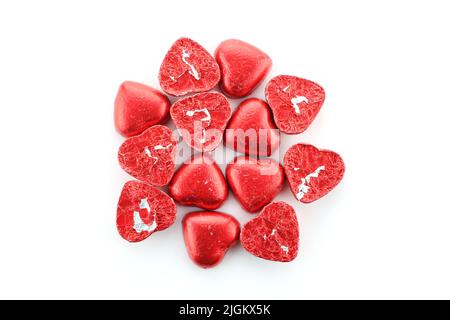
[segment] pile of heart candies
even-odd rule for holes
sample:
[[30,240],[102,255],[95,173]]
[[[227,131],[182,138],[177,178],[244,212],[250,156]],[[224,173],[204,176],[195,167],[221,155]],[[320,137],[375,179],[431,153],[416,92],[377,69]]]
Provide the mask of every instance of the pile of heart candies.
[[[272,66],[272,60],[267,54],[251,44],[235,39],[223,41],[216,50],[214,57],[198,43],[188,38],[180,38],[169,49],[160,67],[159,82],[162,90],[169,95],[181,98],[172,104],[164,93],[147,85],[128,81],[121,84],[115,101],[114,120],[117,131],[127,138],[120,147],[118,155],[120,167],[136,179],[125,184],[121,193],[117,209],[117,228],[120,235],[129,242],[138,242],[171,226],[176,218],[177,204],[197,207],[205,210],[187,213],[182,222],[184,238],[188,254],[195,263],[204,268],[216,266],[232,246],[239,242],[251,254],[267,260],[289,262],[297,257],[299,246],[299,226],[294,208],[285,202],[272,202],[284,186],[286,177],[295,199],[306,204],[325,196],[342,180],[345,168],[342,158],[335,152],[319,149],[309,144],[297,144],[290,147],[283,157],[283,166],[269,157],[278,149],[280,142],[280,131],[286,134],[299,134],[307,129],[318,113],[325,99],[325,92],[321,86],[309,80],[289,75],[279,75],[269,81],[265,90],[265,100],[250,98],[242,101],[233,114],[228,98],[246,98],[263,80]],[[240,223],[231,215],[216,211],[227,198],[229,187],[245,211],[259,214],[241,228]],[[223,142],[229,149],[245,154],[234,158],[227,166],[225,176],[210,154]],[[187,147],[198,152],[176,170],[180,139],[172,130],[163,125],[170,117]],[[159,189],[168,185],[167,193]]]

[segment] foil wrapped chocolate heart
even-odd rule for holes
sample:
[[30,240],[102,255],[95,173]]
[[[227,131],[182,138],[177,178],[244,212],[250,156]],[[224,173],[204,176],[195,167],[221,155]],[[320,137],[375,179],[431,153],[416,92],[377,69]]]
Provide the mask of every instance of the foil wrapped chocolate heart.
[[238,157],[229,163],[226,170],[226,174],[229,185],[238,201],[239,201],[244,209],[251,213],[257,212],[274,199],[276,195],[280,192],[284,184],[285,180],[283,169],[279,163],[271,159],[256,159],[248,157]]
[[325,91],[321,86],[311,81],[294,76],[282,75],[274,78],[269,81],[266,87],[265,92],[266,99],[273,112],[275,122],[280,130],[287,134],[298,134],[303,132],[308,128],[319,112],[325,100]]
[[121,193],[117,207],[117,212],[116,223],[119,234],[126,240],[130,242],[138,242],[147,238],[155,232],[161,231],[168,228],[174,223],[176,216],[176,206],[173,200],[165,193],[151,186],[139,181],[129,181],[124,186]]
[[288,149],[284,157],[284,168],[290,188],[296,199],[304,203],[310,203],[324,196],[328,193],[342,180],[345,170],[345,165],[342,159],[337,153],[327,150],[320,150],[312,145],[304,144],[296,144]]
[[284,202],[275,202],[266,206],[256,218],[244,225],[241,234],[241,243],[245,250],[258,257],[265,259],[274,261],[287,262],[291,261],[297,257],[299,245],[299,227],[296,215],[294,209],[288,204]]
[[167,93],[174,96],[182,96],[191,93],[205,92],[215,87],[220,79],[220,72],[219,67],[215,60],[199,43],[187,38],[180,38],[171,47],[165,57],[161,65],[159,73],[159,80],[162,90]]
[[241,98],[249,95],[262,81],[269,71],[272,65],[272,60],[268,55],[256,47],[243,41],[235,39],[231,39],[222,42],[215,51],[215,57],[220,67],[221,75],[221,80],[220,85],[223,92],[228,96],[234,98]]
[[158,125],[149,128],[141,134],[127,139],[119,148],[118,157],[120,166],[128,173],[137,179],[148,183],[155,186],[163,186],[168,184],[172,177],[175,171],[175,165],[177,153],[177,139],[174,133],[168,128],[164,126]]
[[190,258],[198,265],[204,268],[210,268],[215,266],[220,263],[229,249],[238,242],[240,230],[240,225],[238,221],[230,215],[224,213],[207,211],[188,213],[183,220],[183,229],[185,244]]

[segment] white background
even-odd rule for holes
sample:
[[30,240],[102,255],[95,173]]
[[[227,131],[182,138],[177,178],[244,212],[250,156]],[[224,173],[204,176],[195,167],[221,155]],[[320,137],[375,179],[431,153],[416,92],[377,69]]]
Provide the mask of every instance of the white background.
[[[0,1],[0,298],[274,298],[450,298],[450,236],[449,175],[450,58],[448,1],[220,1]],[[282,153],[294,142],[305,142],[340,152],[348,168],[342,183],[326,197],[309,205],[297,204],[287,188],[276,198],[294,204],[301,224],[301,251],[294,263],[282,264],[258,259],[237,246],[216,269],[204,270],[196,267],[189,259],[184,248],[180,223],[182,215],[193,208],[180,208],[177,222],[168,230],[155,234],[140,244],[130,244],[120,238],[115,227],[115,209],[122,186],[130,177],[118,167],[116,152],[123,139],[115,131],[113,125],[113,103],[118,86],[124,80],[134,80],[158,87],[157,75],[161,61],[171,44],[180,36],[190,36],[212,52],[221,41],[230,38],[238,38],[259,46],[273,58],[274,66],[269,78],[278,74],[292,74],[316,81],[326,89],[327,99],[319,115],[307,132],[298,136],[284,137]],[[242,210],[231,195],[221,211],[233,214],[243,223],[254,217]],[[262,98],[264,84],[253,94]]]

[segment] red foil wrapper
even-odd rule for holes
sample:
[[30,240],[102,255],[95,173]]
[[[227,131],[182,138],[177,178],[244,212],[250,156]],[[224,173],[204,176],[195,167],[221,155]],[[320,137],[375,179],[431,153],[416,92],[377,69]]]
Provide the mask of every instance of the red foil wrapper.
[[175,174],[169,186],[169,193],[177,203],[188,206],[196,206],[203,209],[212,210],[219,208],[228,196],[228,186],[224,177],[219,167],[210,156],[200,154],[182,165]]
[[304,132],[310,125],[315,118],[324,103],[325,97],[325,91],[321,86],[311,81],[293,76],[281,75],[270,80],[267,85],[265,91],[266,99],[273,112],[275,122],[281,131],[288,134],[298,134]]
[[266,205],[270,203],[281,190],[284,184],[285,179],[282,166],[274,160],[270,159],[262,159],[258,160],[253,158],[245,157],[237,157],[227,165],[226,174],[229,185],[238,200],[244,209],[251,213],[254,213],[260,210]]
[[328,193],[342,180],[345,170],[345,166],[341,157],[335,152],[327,150],[320,150],[311,145],[303,144],[297,144],[288,149],[284,157],[284,168],[289,184],[290,188],[296,199],[304,203],[310,203],[324,196]]
[[225,96],[219,93],[213,92],[208,93],[201,93],[188,97],[179,100],[172,105],[170,112],[172,118],[176,126],[179,130],[184,140],[188,145],[196,150],[206,152],[214,150],[221,142],[223,137],[223,133],[231,116],[231,107]]
[[231,39],[222,42],[215,51],[215,57],[220,67],[221,75],[221,80],[220,85],[223,92],[228,96],[234,98],[241,98],[249,95],[262,81],[269,71],[272,65],[272,60],[267,54],[254,46],[241,40]]
[[191,93],[205,92],[215,87],[220,79],[220,72],[219,67],[215,60],[203,47],[193,40],[186,38],[180,38],[171,47],[165,57],[160,68],[159,75],[159,80],[162,90],[168,94],[175,96],[182,96]]
[[166,229],[174,223],[176,216],[176,206],[173,200],[165,193],[151,186],[139,181],[129,181],[124,186],[118,203],[116,223],[119,234],[126,240],[130,242],[138,242],[147,238],[154,233]]
[[220,263],[230,247],[237,243],[239,238],[240,226],[239,222],[233,217],[227,214],[218,212],[205,211],[203,212],[193,212],[186,215],[183,220],[183,229],[185,244],[190,258],[199,266],[205,268],[213,267]]
[[149,128],[141,134],[137,136],[129,138],[119,147],[118,158],[120,166],[128,173],[137,179],[148,183],[155,186],[163,186],[168,184],[172,177],[175,171],[175,165],[177,153],[177,140],[172,130],[164,126],[158,125]]
[[279,147],[280,141],[279,131],[274,122],[270,108],[264,101],[256,98],[251,98],[242,102],[232,116],[228,124],[225,136],[226,145],[230,148],[247,155],[264,156],[269,156]]
[[114,120],[117,131],[124,136],[127,137],[138,135],[151,126],[164,123],[169,118],[170,102],[164,94],[157,90],[148,86],[139,83],[126,81],[119,88],[115,101]]
[[245,224],[241,233],[241,243],[245,250],[258,257],[265,259],[274,261],[287,262],[291,261],[297,257],[299,245],[299,227],[296,215],[294,209],[288,204],[284,202],[275,202],[266,206],[262,211],[258,217]]

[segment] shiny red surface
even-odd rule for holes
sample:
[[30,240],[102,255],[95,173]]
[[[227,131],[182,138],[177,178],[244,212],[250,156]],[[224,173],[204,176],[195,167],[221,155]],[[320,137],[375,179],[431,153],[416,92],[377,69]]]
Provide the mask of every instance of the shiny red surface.
[[244,209],[251,213],[254,213],[260,210],[266,205],[270,203],[281,190],[284,184],[285,180],[283,169],[279,163],[271,159],[263,159],[257,160],[250,157],[238,157],[227,165],[226,174],[229,185],[238,201],[239,201]]
[[[118,157],[119,163],[122,169],[137,179],[148,183],[155,186],[163,186],[168,184],[172,177],[175,171],[175,164],[177,153],[177,139],[174,133],[168,127],[157,125],[149,128],[140,135],[128,138],[119,148]],[[163,147],[166,149],[158,149],[158,145]]]
[[231,39],[222,42],[215,51],[215,57],[220,67],[221,75],[221,80],[220,85],[224,93],[228,96],[235,98],[241,98],[249,95],[261,82],[269,71],[272,65],[272,60],[267,54],[254,46],[241,40]]
[[[308,128],[319,112],[325,100],[325,91],[321,86],[311,81],[293,76],[281,75],[270,80],[267,85],[265,91],[266,99],[273,112],[275,122],[281,131],[288,134],[298,134],[303,132]],[[305,97],[309,102],[303,101],[298,104],[299,112],[298,114],[293,106],[292,99],[298,97]]]
[[[124,186],[121,193],[117,207],[117,214],[116,223],[119,234],[126,240],[130,242],[138,242],[145,239],[155,232],[166,229],[174,223],[176,216],[176,206],[173,200],[165,193],[147,184],[137,181],[129,181]],[[140,217],[145,224],[151,225],[156,218],[157,228],[153,231],[143,231],[139,233],[133,228],[134,224],[134,211],[139,212]],[[147,210],[139,208],[140,203],[142,199],[146,199],[151,209],[150,214]]]
[[196,206],[203,209],[212,210],[219,208],[228,196],[228,186],[224,177],[218,165],[209,156],[200,154],[182,165],[175,174],[169,186],[169,193],[177,203],[188,206]]
[[320,172],[318,176],[311,178],[308,184],[309,189],[300,200],[302,203],[310,203],[324,196],[328,193],[342,180],[345,170],[345,165],[341,157],[335,152],[327,150],[320,150],[311,145],[303,144],[296,144],[288,149],[284,157],[284,168],[289,184],[291,190],[294,196],[298,193],[299,187],[302,183],[302,179],[319,168],[320,166],[324,166],[324,170]]
[[227,252],[239,239],[240,225],[238,221],[230,215],[224,213],[207,211],[188,213],[183,220],[183,231],[186,248],[191,259],[200,267],[207,268],[213,267],[220,263]]
[[232,116],[228,124],[225,136],[226,145],[230,148],[247,155],[269,156],[279,147],[280,139],[279,130],[274,122],[270,108],[263,100],[255,98],[251,98],[242,102]]
[[164,94],[153,88],[136,82],[126,81],[119,88],[115,101],[114,120],[117,131],[124,136],[127,137],[138,135],[151,126],[164,123],[169,117],[170,102]]
[[[219,67],[214,58],[198,43],[188,38],[180,38],[171,47],[165,57],[160,68],[159,75],[159,80],[162,90],[168,94],[175,96],[182,96],[191,93],[205,92],[215,87],[220,79],[220,72]],[[198,74],[198,80],[192,73],[191,65]],[[183,60],[183,52],[190,55]]]
[[295,211],[290,205],[284,202],[275,202],[266,206],[262,211],[258,217],[245,224],[241,233],[241,243],[244,249],[256,256],[265,259],[274,261],[287,262],[292,261],[298,255],[299,241],[299,227]]

